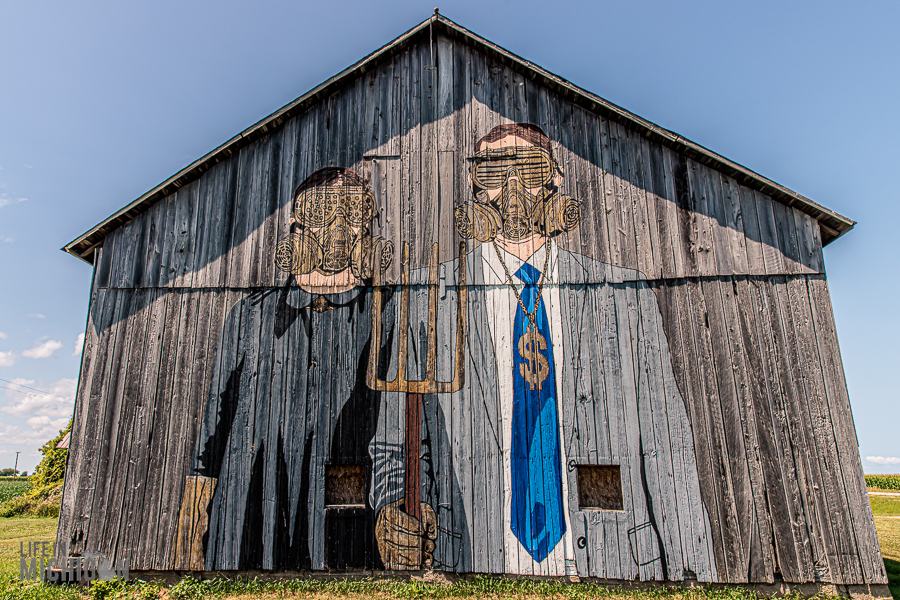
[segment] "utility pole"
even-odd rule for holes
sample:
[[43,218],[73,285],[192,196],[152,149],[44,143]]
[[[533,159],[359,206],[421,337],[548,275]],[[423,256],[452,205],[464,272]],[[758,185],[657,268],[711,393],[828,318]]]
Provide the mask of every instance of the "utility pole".
[[16,457],[14,469],[15,476],[19,475],[18,474],[17,465],[18,459],[20,452],[16,452]]

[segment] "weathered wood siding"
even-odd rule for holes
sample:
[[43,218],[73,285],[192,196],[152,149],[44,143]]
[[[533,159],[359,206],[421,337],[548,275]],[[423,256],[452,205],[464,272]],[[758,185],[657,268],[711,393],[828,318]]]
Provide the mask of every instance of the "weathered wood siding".
[[[811,217],[582,108],[460,42],[439,37],[399,53],[258,141],[246,146],[105,238],[96,266],[58,538],[60,553],[91,551],[132,558],[132,569],[173,569],[179,512],[206,405],[224,372],[228,312],[251,294],[280,291],[289,280],[272,262],[276,242],[288,234],[292,192],[308,175],[325,166],[349,167],[369,179],[379,213],[372,230],[396,244],[412,243],[412,268],[426,267],[432,242],[438,242],[441,263],[452,259],[461,240],[453,225],[453,206],[472,194],[466,173],[476,142],[495,125],[511,122],[536,123],[547,133],[563,172],[562,192],[581,202],[581,225],[556,240],[563,249],[620,268],[609,281],[560,281],[560,285],[612,285],[608,301],[598,292],[595,309],[601,322],[579,324],[600,332],[640,319],[640,285],[654,292],[666,339],[616,349],[617,356],[640,352],[634,372],[613,372],[602,356],[572,384],[580,398],[562,418],[583,440],[567,447],[572,459],[592,464],[622,464],[625,511],[575,511],[571,524],[578,574],[618,579],[703,578],[727,582],[790,582],[884,583],[885,576],[866,492],[824,271],[819,226]],[[443,568],[481,572],[509,571],[503,560],[503,533],[491,530],[492,493],[457,460],[468,446],[476,460],[494,460],[478,439],[489,435],[470,405],[454,407],[441,460],[454,467],[434,476],[457,479],[459,510],[486,541],[464,540],[459,561]],[[701,499],[710,527],[690,523],[683,503],[667,523],[657,523],[660,543],[638,536],[640,480],[626,465],[650,449],[633,445],[638,421],[650,428],[654,449],[668,467],[649,475],[660,481],[687,477],[678,448],[692,447],[701,498],[672,498],[673,505]],[[272,386],[307,366],[289,357],[270,358],[265,348],[279,348],[271,332],[247,324],[256,352],[253,386]],[[308,563],[282,564],[261,557],[260,568],[327,568],[324,490],[308,491],[319,517],[310,517]],[[666,412],[632,414],[626,391],[633,387],[664,404],[681,397],[690,426],[669,422]],[[312,473],[329,459],[328,441],[304,437],[293,445],[313,444]],[[680,550],[650,565],[634,558],[657,543]],[[544,566],[527,562],[514,572],[554,574]],[[439,526],[452,528],[461,516],[438,512]],[[401,270],[398,258],[384,277],[395,282]],[[662,375],[669,360],[678,390]],[[691,565],[709,563],[711,568],[700,574]],[[269,417],[282,424],[288,416],[274,413]]]

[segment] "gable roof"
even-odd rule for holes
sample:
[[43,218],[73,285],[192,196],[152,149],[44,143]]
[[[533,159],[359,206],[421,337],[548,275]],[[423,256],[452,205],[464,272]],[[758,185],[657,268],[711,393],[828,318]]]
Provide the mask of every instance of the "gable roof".
[[667,130],[575,85],[479,36],[436,12],[433,16],[250,127],[181,170],[63,247],[64,251],[93,265],[96,250],[108,234],[146,210],[155,202],[196,179],[204,172],[250,143],[272,131],[316,102],[331,95],[347,81],[366,72],[383,58],[401,52],[423,36],[438,32],[471,45],[578,105],[637,131],[649,139],[723,173],[745,185],[812,216],[820,223],[822,241],[825,246],[854,227],[855,222],[761,175],[671,131]]

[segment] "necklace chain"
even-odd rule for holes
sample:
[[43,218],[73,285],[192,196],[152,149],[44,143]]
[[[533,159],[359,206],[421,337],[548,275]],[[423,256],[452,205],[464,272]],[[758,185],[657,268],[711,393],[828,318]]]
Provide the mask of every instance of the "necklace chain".
[[503,268],[507,278],[507,281],[512,289],[519,304],[529,321],[532,327],[536,329],[535,317],[540,304],[543,286],[546,278],[546,274],[549,263],[552,242],[548,237],[545,247],[545,264],[539,280],[537,294],[533,311],[529,313],[513,281],[506,264],[503,258],[496,240],[492,241],[498,258]]

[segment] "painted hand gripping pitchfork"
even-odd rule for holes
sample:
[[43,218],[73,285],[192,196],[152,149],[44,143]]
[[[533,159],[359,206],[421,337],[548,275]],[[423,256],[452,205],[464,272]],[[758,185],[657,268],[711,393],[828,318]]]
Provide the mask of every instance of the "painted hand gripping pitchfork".
[[398,370],[396,378],[392,381],[380,380],[377,373],[382,331],[382,287],[380,271],[376,268],[372,304],[372,341],[367,372],[367,386],[375,391],[406,392],[406,414],[405,512],[416,519],[421,519],[421,436],[422,394],[450,393],[460,390],[464,381],[464,358],[467,291],[466,282],[465,242],[459,244],[459,260],[458,305],[454,373],[452,381],[436,381],[435,370],[437,348],[438,268],[438,243],[433,243],[429,272],[427,348],[425,378],[417,381],[408,380],[406,376],[408,352],[410,286],[409,263],[409,242],[404,244],[401,266],[401,298],[399,318]]

